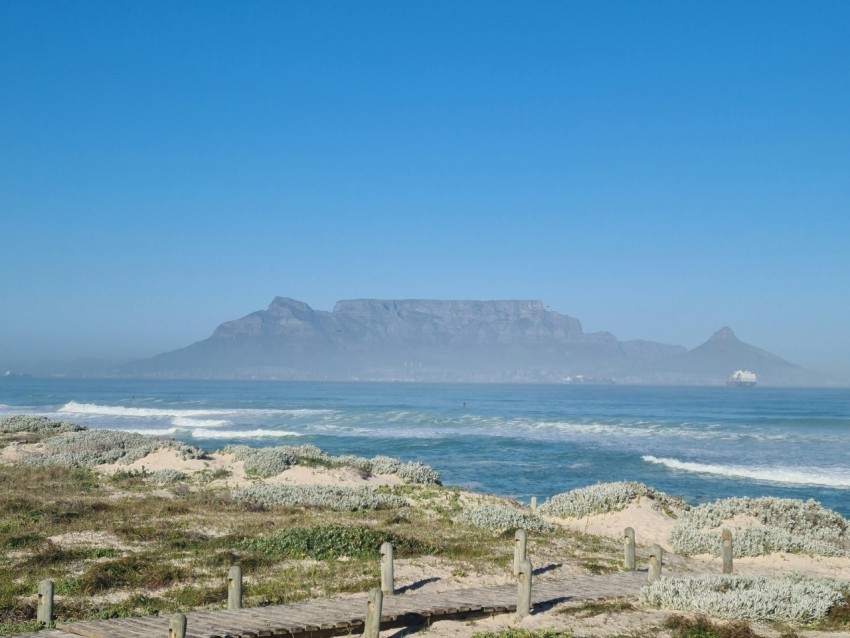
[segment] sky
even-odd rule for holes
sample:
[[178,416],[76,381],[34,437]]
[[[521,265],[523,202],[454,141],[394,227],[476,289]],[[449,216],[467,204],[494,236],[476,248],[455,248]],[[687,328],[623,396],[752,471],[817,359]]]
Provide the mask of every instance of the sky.
[[279,294],[328,311],[337,300],[358,298],[539,299],[550,309],[581,319],[585,332],[610,331],[621,339],[644,339],[695,347],[726,325],[743,340],[810,368],[850,373],[850,2],[534,1],[124,1],[0,0],[0,368],[23,370],[48,362],[91,357],[118,361],[150,356],[207,338],[218,324],[264,308]]

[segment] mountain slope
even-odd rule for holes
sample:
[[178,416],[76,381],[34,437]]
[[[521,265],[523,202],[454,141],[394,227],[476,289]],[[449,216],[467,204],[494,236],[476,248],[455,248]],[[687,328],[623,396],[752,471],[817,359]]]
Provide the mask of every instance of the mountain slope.
[[647,342],[621,342],[606,332],[585,334],[578,319],[545,309],[541,301],[351,300],[337,302],[332,312],[314,310],[303,302],[277,296],[267,309],[221,324],[209,339],[123,368],[121,374],[163,377],[322,379],[401,379],[461,381],[556,381],[569,374],[608,375],[628,364],[658,359],[685,350],[677,346]]
[[613,380],[619,383],[719,385],[736,369],[750,369],[759,375],[759,385],[820,385],[825,379],[770,353],[740,341],[729,328],[722,328],[703,344],[688,352],[684,347],[638,340],[621,342],[608,332],[584,333],[579,319],[547,310],[540,301],[340,300],[331,312],[318,311],[297,300],[277,296],[267,309],[221,324],[210,337],[184,348],[115,369],[115,375],[169,378],[245,378],[303,380],[385,380],[495,382],[556,382],[581,375],[586,379]]
[[743,368],[757,373],[760,385],[807,385],[816,383],[815,374],[785,360],[778,356],[739,340],[730,328],[724,327],[699,346],[687,352],[654,363],[650,369],[657,379],[673,383],[704,383],[719,382],[736,370]]

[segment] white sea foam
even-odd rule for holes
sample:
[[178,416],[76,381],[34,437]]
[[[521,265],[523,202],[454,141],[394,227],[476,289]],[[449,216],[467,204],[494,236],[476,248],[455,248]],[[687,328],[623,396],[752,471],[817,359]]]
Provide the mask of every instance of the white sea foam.
[[297,437],[302,435],[297,432],[280,430],[260,429],[241,431],[236,431],[230,430],[226,431],[218,430],[196,429],[191,432],[192,438],[203,439],[244,439],[267,438],[276,438]]
[[614,423],[553,421],[543,421],[531,423],[518,421],[512,424],[513,430],[551,430],[571,434],[628,437],[632,438],[657,437],[705,440],[759,440],[772,441],[785,440],[787,435],[748,431],[741,432],[727,431],[718,431],[719,426],[699,427],[685,423],[677,426],[673,426],[643,421],[637,422]]
[[283,414],[293,416],[317,416],[335,414],[338,412],[332,409],[313,409],[302,408],[298,409],[294,409],[272,410],[268,411],[277,414]]
[[[225,416],[235,417],[240,416],[263,415],[284,415],[296,417],[305,417],[335,414],[336,410],[326,409],[223,409],[216,408],[194,409],[162,408],[147,408],[81,403],[71,401],[60,408],[57,412],[66,414],[121,417],[148,418],[183,418]],[[211,420],[207,427],[214,427]],[[185,424],[184,427],[194,427],[194,425]],[[226,420],[217,425],[228,424]]]
[[148,436],[171,436],[177,433],[177,428],[154,429],[150,428],[124,428],[119,431],[131,432]]
[[208,409],[198,410],[150,408],[143,408],[79,403],[71,401],[59,409],[57,412],[74,414],[104,416],[133,417],[147,418],[208,416],[223,415],[228,414],[232,411]]
[[171,420],[171,424],[177,427],[185,428],[206,427],[219,427],[232,424],[229,420],[200,419],[182,416],[178,416]]
[[817,468],[802,469],[798,468],[766,467],[753,467],[729,465],[708,464],[682,461],[670,458],[659,458],[649,455],[641,456],[644,461],[677,470],[737,478],[746,478],[755,480],[786,484],[809,485],[818,485],[839,488],[850,488],[850,472]]

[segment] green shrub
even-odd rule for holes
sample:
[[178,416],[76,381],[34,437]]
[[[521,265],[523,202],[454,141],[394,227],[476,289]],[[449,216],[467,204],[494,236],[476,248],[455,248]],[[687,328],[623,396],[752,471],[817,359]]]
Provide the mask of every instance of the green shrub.
[[155,555],[132,555],[117,559],[93,564],[88,569],[78,580],[79,584],[79,590],[86,595],[91,595],[103,593],[113,589],[125,587],[142,587],[150,589],[162,588],[173,584],[185,576],[185,570],[173,564],[159,560]]
[[693,619],[678,615],[672,615],[665,620],[664,627],[671,630],[673,638],[760,638],[747,621],[737,621],[725,624],[716,623],[705,616],[699,615]]
[[382,531],[361,527],[349,527],[337,525],[321,525],[308,528],[290,528],[270,536],[245,540],[241,545],[244,549],[276,558],[312,558],[318,560],[331,560],[343,557],[363,559],[377,559],[380,555],[380,546],[385,542],[392,542],[396,555],[419,555],[430,552],[431,548],[417,541]]
[[265,507],[282,507],[309,506],[344,511],[353,511],[367,509],[378,509],[408,506],[406,500],[397,496],[379,493],[368,487],[351,488],[340,486],[312,485],[270,485],[262,484],[253,486],[234,492],[233,497],[237,500],[242,500]]

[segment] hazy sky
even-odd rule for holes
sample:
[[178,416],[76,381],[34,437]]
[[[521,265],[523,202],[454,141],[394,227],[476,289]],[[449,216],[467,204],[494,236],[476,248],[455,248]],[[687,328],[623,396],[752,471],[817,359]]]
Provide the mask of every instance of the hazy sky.
[[34,361],[88,356],[121,359],[152,355],[208,337],[217,324],[265,307],[275,295],[294,297],[322,310],[345,298],[540,299],[551,309],[580,318],[586,331],[609,330],[621,339],[642,338],[694,347],[727,324],[744,340],[812,368],[850,370],[850,2],[645,2],[457,2],[389,0],[385,2],[156,2],[3,0],[0,4],[0,368],[24,368]]

